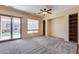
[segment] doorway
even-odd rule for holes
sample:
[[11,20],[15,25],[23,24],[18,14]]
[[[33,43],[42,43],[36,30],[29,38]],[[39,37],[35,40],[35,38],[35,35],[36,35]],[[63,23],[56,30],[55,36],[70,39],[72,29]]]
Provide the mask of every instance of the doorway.
[[21,29],[20,31],[21,28],[21,24],[20,26],[21,23],[20,18],[7,16],[0,16],[0,41],[11,40],[19,38],[21,38]]
[[73,15],[69,15],[69,41],[76,42],[77,44],[78,40],[78,14],[71,14]]
[[43,20],[43,36],[45,36],[45,20]]

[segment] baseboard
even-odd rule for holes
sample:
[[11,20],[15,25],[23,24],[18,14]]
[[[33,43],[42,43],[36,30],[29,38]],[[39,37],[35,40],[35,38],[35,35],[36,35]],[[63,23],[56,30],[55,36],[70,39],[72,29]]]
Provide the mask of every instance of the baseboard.
[[50,35],[49,37],[51,37],[55,38],[64,40],[64,38],[53,36]]
[[28,39],[37,37],[41,37],[43,35],[40,35],[36,36],[29,36],[21,39]]

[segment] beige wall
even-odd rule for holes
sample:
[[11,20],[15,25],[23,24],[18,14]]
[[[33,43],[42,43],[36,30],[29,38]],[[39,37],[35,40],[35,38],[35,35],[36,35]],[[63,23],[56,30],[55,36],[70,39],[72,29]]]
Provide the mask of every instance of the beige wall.
[[[70,9],[64,10],[64,11],[58,12],[51,15],[46,16],[44,19],[47,19],[48,20],[48,28],[49,28],[48,30],[48,35],[51,35],[51,36],[56,36],[56,37],[64,38],[65,41],[69,41],[69,37],[68,36],[69,36],[69,22],[68,22],[69,19],[68,19],[68,15],[70,15],[70,14],[78,13],[79,14],[79,6],[77,6]],[[79,30],[78,30],[78,43],[79,43]],[[78,16],[78,22],[79,22],[79,16]],[[79,29],[79,23],[78,23],[78,29]],[[49,26],[50,24],[51,26]],[[52,29],[50,30],[50,29]],[[51,19],[51,20],[50,19]],[[50,27],[50,28],[49,27]]]
[[[42,35],[42,18],[34,15],[31,15],[31,14],[20,11],[7,7],[4,6],[0,6],[0,14],[4,14],[9,15],[22,17],[22,38],[24,38],[36,36]],[[39,32],[38,33],[28,34],[27,33],[27,19],[30,19],[28,18],[39,20]]]
[[65,41],[69,41],[67,39],[67,32],[68,34],[67,29],[67,20],[62,20],[66,17],[63,16],[61,17],[59,17],[54,19],[48,20],[48,28],[49,26],[48,31],[48,35],[51,36],[62,38],[64,38]]

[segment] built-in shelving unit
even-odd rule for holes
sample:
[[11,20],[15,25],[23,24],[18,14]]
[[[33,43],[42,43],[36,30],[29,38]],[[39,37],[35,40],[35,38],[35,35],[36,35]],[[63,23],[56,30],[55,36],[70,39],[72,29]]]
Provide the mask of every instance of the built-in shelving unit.
[[78,14],[71,14],[73,15],[69,15],[69,41],[72,41],[77,43],[78,41]]

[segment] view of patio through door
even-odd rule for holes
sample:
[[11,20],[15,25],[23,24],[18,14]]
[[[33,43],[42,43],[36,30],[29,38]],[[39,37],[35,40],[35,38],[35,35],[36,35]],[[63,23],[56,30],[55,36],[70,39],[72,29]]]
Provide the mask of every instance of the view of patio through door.
[[20,29],[20,25],[21,21],[20,23],[20,18],[12,17],[4,16],[0,16],[0,41],[9,40],[20,38],[22,38],[19,36],[21,36],[20,32],[21,34]]
[[12,37],[13,39],[20,38],[20,18],[13,18],[12,21]]

